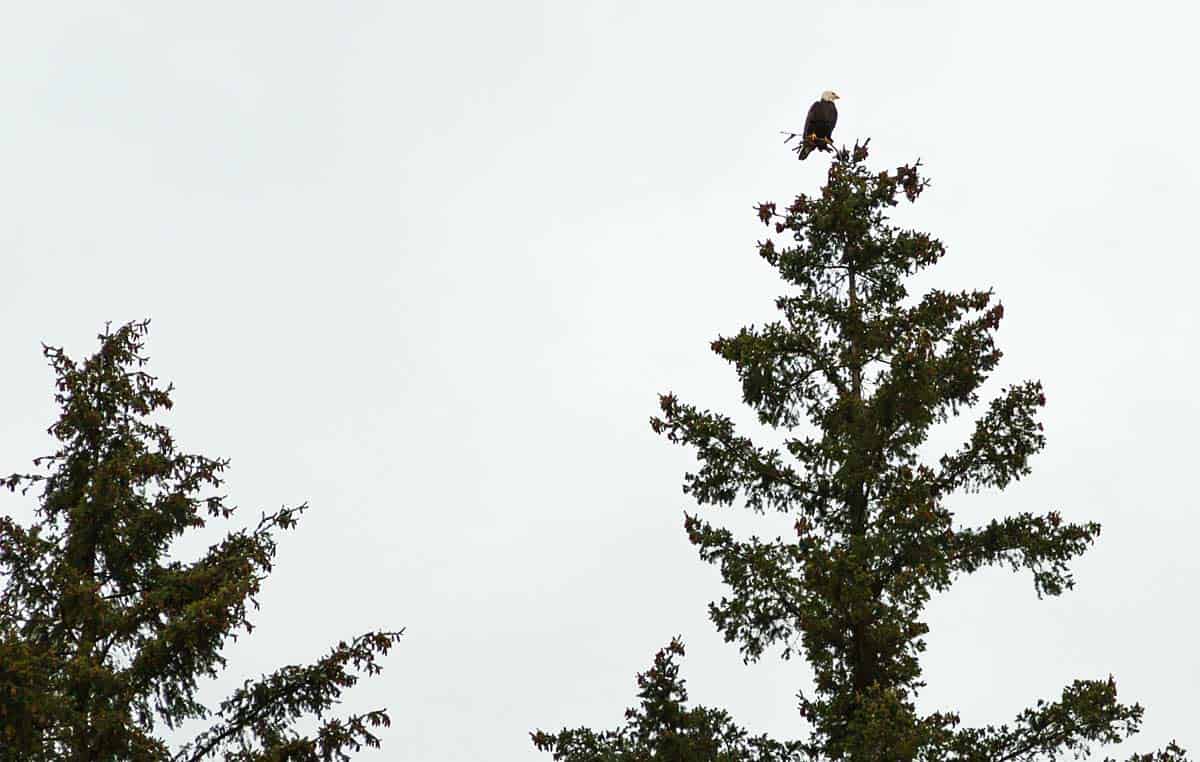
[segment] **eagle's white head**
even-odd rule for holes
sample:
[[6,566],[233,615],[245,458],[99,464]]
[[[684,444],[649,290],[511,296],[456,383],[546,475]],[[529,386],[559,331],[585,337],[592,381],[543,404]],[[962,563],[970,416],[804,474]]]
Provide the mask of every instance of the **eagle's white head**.
[[831,102],[836,100],[840,97],[834,91],[828,90],[821,93],[821,100]]

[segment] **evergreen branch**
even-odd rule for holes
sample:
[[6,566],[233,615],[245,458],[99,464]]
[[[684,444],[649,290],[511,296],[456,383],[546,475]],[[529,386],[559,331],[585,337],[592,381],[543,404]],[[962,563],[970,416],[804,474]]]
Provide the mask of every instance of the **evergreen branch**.
[[1051,762],[1069,750],[1078,756],[1086,755],[1092,743],[1117,743],[1138,732],[1144,710],[1137,704],[1129,706],[1119,704],[1116,699],[1116,686],[1111,677],[1106,681],[1078,680],[1065,688],[1058,702],[1039,701],[1036,707],[1022,711],[1011,726],[989,727],[982,729],[964,729],[952,743],[952,748],[965,760],[987,760],[991,762],[1036,762],[1041,759]]
[[778,450],[758,449],[748,438],[737,435],[730,420],[679,402],[672,394],[660,396],[663,418],[651,418],[651,428],[674,443],[694,446],[703,465],[699,473],[686,476],[685,492],[694,496],[700,503],[729,504],[742,492],[749,508],[761,512],[767,506],[786,511],[797,501],[815,494],[794,469],[784,464]]
[[1078,524],[1064,524],[1056,511],[1043,516],[1037,516],[1027,513],[992,521],[982,529],[961,530],[955,533],[952,541],[954,549],[946,558],[956,571],[970,573],[984,565],[1006,563],[1015,571],[1025,568],[1033,569],[1035,585],[1039,598],[1043,595],[1056,596],[1075,585],[1066,565],[1070,559],[1083,553],[1101,532],[1098,523]]
[[970,440],[958,453],[941,457],[941,471],[934,480],[937,494],[945,494],[964,487],[972,491],[987,487],[1003,488],[1030,472],[1029,459],[1046,445],[1042,425],[1035,420],[1036,410],[1046,403],[1040,382],[1027,382],[1022,385],[1007,389],[1000,398],[993,400],[987,413],[978,420]]
[[[347,669],[352,668],[374,675],[382,669],[376,664],[376,656],[385,655],[403,634],[402,630],[394,632],[370,632],[356,638],[349,644],[342,642],[318,662],[306,667],[290,666],[282,668],[256,682],[248,681],[221,705],[221,711],[228,719],[204,732],[175,755],[174,762],[199,762],[215,750],[235,742],[246,752],[250,742],[246,735],[266,741],[268,746],[281,747],[298,739],[283,739],[289,723],[308,711],[320,716],[338,699],[345,688],[352,687],[359,679]],[[388,724],[386,714],[371,713],[362,717],[375,717],[382,724]],[[331,728],[329,738],[358,738],[337,733]]]

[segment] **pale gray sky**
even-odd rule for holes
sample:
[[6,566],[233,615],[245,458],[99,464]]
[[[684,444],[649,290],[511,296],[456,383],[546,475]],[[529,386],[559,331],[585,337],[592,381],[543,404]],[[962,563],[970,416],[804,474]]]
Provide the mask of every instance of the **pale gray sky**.
[[[922,156],[934,186],[902,219],[942,236],[951,253],[926,284],[996,288],[1007,310],[999,338],[1007,358],[985,392],[1029,376],[1045,381],[1048,446],[1030,478],[1005,493],[958,500],[963,520],[1050,509],[1105,525],[1098,545],[1076,565],[1077,590],[1039,603],[1028,574],[977,573],[931,605],[923,709],[960,709],[967,724],[1000,723],[1076,678],[1116,676],[1122,698],[1147,706],[1145,730],[1124,754],[1177,740],[1200,752],[1193,693],[1199,682],[1195,465],[1197,334],[1195,214],[1199,190],[1196,11],[1182,2],[1136,3],[257,2],[29,3],[11,6],[0,29],[0,260],[3,264],[0,472],[23,468],[46,449],[52,379],[38,352],[43,340],[84,356],[104,322],[151,317],[152,369],[178,386],[172,424],[185,448],[233,458],[227,490],[247,521],[261,509],[308,500],[313,508],[283,546],[254,635],[232,648],[229,679],[205,694],[216,699],[247,676],[320,655],[333,641],[373,627],[408,627],[384,674],[355,688],[348,708],[388,705],[395,721],[376,760],[535,760],[529,729],[617,725],[653,652],[677,633],[689,644],[684,669],[695,702],[724,706],[752,730],[800,736],[794,693],[809,682],[805,664],[768,659],[747,669],[706,619],[705,603],[722,593],[716,571],[698,560],[683,534],[680,480],[691,455],[653,436],[646,422],[663,390],[743,419],[734,373],[706,349],[712,337],[770,317],[779,286],[755,253],[754,205],[818,187],[827,158],[797,163],[777,132],[802,125],[806,108],[824,88],[841,93],[838,141],[870,136],[881,169]],[[29,504],[6,496],[2,508],[25,518]]]

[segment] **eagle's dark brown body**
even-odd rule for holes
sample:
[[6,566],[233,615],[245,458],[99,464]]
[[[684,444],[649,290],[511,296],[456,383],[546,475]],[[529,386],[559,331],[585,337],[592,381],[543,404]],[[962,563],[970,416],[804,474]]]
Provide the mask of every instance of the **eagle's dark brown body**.
[[804,143],[799,152],[799,158],[804,159],[815,148],[822,150],[828,150],[832,139],[832,132],[836,124],[838,115],[834,101],[821,99],[813,103],[808,112],[802,136]]

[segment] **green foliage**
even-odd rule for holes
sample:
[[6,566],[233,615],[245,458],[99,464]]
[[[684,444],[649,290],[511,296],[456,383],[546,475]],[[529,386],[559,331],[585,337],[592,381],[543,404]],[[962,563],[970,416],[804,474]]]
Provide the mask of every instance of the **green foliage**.
[[684,648],[679,639],[674,639],[667,647],[659,651],[650,670],[637,676],[641,706],[625,711],[626,724],[616,730],[597,733],[588,729],[563,730],[554,736],[540,731],[531,734],[534,744],[539,750],[552,752],[554,759],[560,762],[650,762],[654,760],[669,760],[673,762],[798,762],[802,759],[799,744],[775,742],[764,736],[753,737],[735,724],[726,712],[702,707],[687,708],[688,696],[675,659],[684,655]]
[[[276,532],[292,528],[306,505],[264,514],[253,529],[233,529],[195,561],[174,560],[171,545],[185,533],[234,516],[218,491],[227,462],[181,452],[158,416],[171,408],[170,391],[142,369],[147,359],[141,354],[147,321],[100,334],[100,351],[80,364],[55,347],[43,349],[56,375],[59,418],[48,431],[60,443],[56,453],[33,461],[47,473],[9,476],[0,481],[12,490],[42,486],[36,518],[28,528],[8,517],[0,518],[0,562],[5,594],[0,605],[0,760],[321,760],[347,760],[349,752],[380,743],[373,730],[390,722],[385,711],[374,711],[342,719],[326,717],[344,689],[355,684],[359,673],[378,673],[377,657],[387,653],[401,632],[372,632],[338,646],[311,667],[292,666],[246,684],[214,712],[196,700],[197,680],[217,676],[226,664],[220,652],[227,642],[253,629],[249,616],[263,580],[273,571]],[[172,753],[160,732],[205,717],[214,723],[194,740]],[[292,727],[310,714],[318,719],[316,734],[307,737]]]
[[[1014,760],[1056,760],[1065,752],[1086,756],[1092,744],[1117,742],[1138,731],[1143,709],[1118,703],[1112,680],[1077,681],[1054,703],[1041,703],[1001,727],[963,728],[952,711],[920,716],[913,702],[923,683],[918,659],[928,628],[920,619],[926,602],[960,576],[993,564],[1031,572],[1037,595],[1058,595],[1074,586],[1067,564],[1094,543],[1100,525],[1065,523],[1058,512],[1022,513],[970,527],[956,521],[947,501],[955,493],[1002,488],[1030,473],[1030,459],[1045,446],[1037,412],[1046,402],[1040,382],[1030,380],[1004,389],[984,407],[966,444],[931,461],[920,451],[933,427],[980,404],[978,391],[1002,357],[992,337],[1005,313],[990,291],[908,293],[907,281],[945,256],[944,244],[925,233],[893,226],[887,214],[904,198],[914,202],[926,187],[918,163],[880,172],[867,169],[868,146],[837,151],[819,195],[800,195],[782,209],[772,202],[757,206],[758,218],[776,234],[758,243],[758,252],[790,288],[775,301],[781,319],[712,341],[711,350],[735,367],[744,401],[783,444],[766,448],[740,432],[729,417],[663,395],[652,428],[670,441],[695,448],[699,467],[684,477],[683,489],[702,506],[741,505],[757,513],[780,512],[794,518],[794,534],[771,539],[743,538],[699,515],[684,515],[687,534],[702,559],[718,566],[729,593],[709,606],[711,619],[749,662],[776,648],[785,659],[801,652],[816,672],[813,690],[799,695],[801,715],[811,727],[810,738],[798,747],[812,760]],[[1132,757],[1131,762],[1183,760],[1183,751],[1173,745],[1155,755]],[[632,759],[636,756],[592,756],[583,747],[571,760]],[[570,739],[592,738],[582,730]]]

